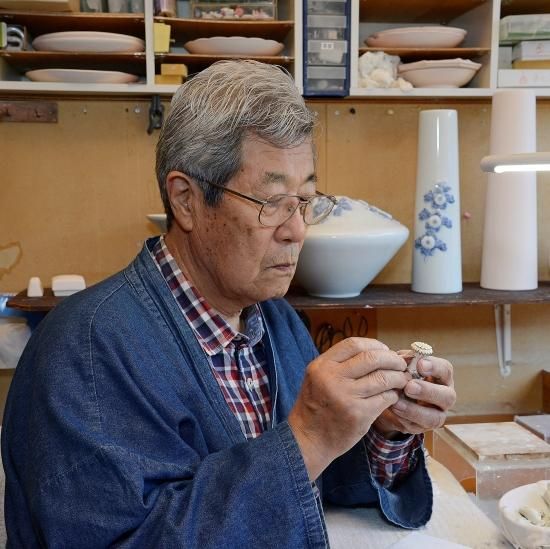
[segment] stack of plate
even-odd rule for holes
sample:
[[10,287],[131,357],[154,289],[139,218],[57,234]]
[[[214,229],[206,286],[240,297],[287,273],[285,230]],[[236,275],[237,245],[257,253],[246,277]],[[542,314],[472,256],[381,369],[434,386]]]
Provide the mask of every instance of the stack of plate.
[[[67,31],[46,34],[38,36],[32,43],[34,49],[40,51],[56,52],[97,53],[107,54],[112,53],[135,53],[144,52],[145,44],[143,40],[134,36],[107,32],[85,31]],[[30,70],[25,74],[31,81],[46,82],[89,83],[134,83],[140,78],[136,75],[118,71],[92,70],[56,68]]]
[[390,48],[450,48],[457,47],[465,38],[467,31],[461,28],[441,26],[424,26],[420,27],[414,27],[394,28],[374,33],[366,39],[366,43],[369,47]]

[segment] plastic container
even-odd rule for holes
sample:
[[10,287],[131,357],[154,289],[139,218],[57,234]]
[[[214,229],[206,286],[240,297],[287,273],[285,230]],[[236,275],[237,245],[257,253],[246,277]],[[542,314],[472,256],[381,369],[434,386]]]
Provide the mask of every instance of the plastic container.
[[130,11],[129,0],[108,0],[108,9],[110,13],[129,13]]
[[340,67],[322,66],[307,66],[306,71],[306,79],[305,92],[322,92],[328,96],[331,92],[344,92],[346,85],[346,69],[344,66]]
[[537,14],[511,15],[503,18],[500,22],[500,43],[502,44],[518,42],[522,40],[550,39],[550,13],[546,14]]
[[346,11],[346,0],[307,0],[306,10],[308,14],[328,15],[345,15]]
[[308,65],[334,65],[338,66],[347,64],[348,54],[348,42],[344,40],[336,41],[308,40],[307,45],[307,59]]
[[191,13],[193,18],[202,19],[227,20],[272,20],[276,19],[276,2],[245,2],[240,4],[230,3],[218,3],[214,2],[204,3],[195,3],[191,2]]
[[80,7],[82,12],[102,12],[107,11],[106,6],[102,0],[81,0]]

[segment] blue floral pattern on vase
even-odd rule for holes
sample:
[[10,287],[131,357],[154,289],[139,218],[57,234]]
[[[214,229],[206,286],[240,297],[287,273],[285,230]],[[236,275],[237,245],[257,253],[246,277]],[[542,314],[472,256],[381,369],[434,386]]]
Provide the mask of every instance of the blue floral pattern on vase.
[[416,239],[414,245],[420,252],[426,258],[433,255],[438,250],[444,252],[448,249],[445,241],[441,239],[439,233],[441,229],[446,228],[451,229],[453,226],[451,219],[442,214],[442,210],[446,209],[448,204],[453,204],[455,200],[451,187],[442,183],[436,183],[434,188],[424,195],[424,202],[429,205],[423,208],[418,215],[418,219],[425,222],[425,233]]

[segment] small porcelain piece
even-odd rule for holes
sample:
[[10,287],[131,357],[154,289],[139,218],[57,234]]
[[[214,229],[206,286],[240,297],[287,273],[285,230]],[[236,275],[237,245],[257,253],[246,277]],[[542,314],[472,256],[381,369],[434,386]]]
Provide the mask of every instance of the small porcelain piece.
[[546,498],[550,489],[550,480],[542,480],[535,483],[520,486],[509,491],[502,496],[498,504],[502,529],[508,540],[516,547],[524,549],[537,549],[550,546],[550,508],[546,502]]
[[42,297],[44,294],[42,283],[40,277],[31,277],[28,284],[27,291],[27,297]]
[[52,277],[52,290],[55,296],[60,297],[68,296],[73,294],[86,288],[85,280],[82,275],[67,274],[65,275],[59,275]]
[[413,342],[411,345],[411,349],[414,353],[414,357],[407,367],[408,372],[410,373],[414,379],[418,379],[423,377],[417,372],[417,364],[420,359],[427,356],[431,356],[433,353],[432,347],[428,344],[421,342]]

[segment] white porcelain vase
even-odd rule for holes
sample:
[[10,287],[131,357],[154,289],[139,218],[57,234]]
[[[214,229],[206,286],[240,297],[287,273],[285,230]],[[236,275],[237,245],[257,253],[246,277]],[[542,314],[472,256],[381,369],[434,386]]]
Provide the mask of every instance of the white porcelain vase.
[[339,201],[328,218],[319,224],[309,227],[299,258],[295,277],[298,283],[311,295],[329,298],[347,298],[357,296],[389,262],[406,240],[409,234],[409,230],[387,213],[361,200],[356,200],[343,196],[337,196]]
[[457,112],[453,110],[425,110],[420,112],[419,124],[414,233],[412,280],[412,291],[424,293],[456,293],[462,291],[462,274],[460,218],[458,144]]

